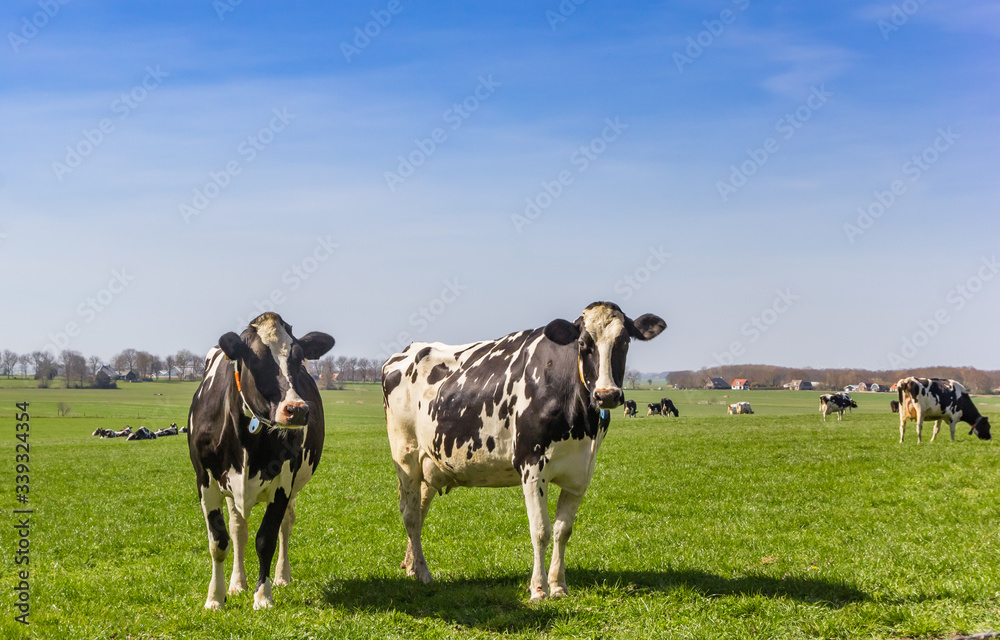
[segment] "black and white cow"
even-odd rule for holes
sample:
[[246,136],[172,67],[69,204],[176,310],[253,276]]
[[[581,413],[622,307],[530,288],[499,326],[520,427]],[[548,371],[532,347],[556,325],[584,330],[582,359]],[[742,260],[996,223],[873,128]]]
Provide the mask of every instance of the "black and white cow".
[[848,394],[842,393],[826,394],[820,396],[820,405],[819,409],[822,414],[824,422],[829,414],[838,413],[838,421],[842,421],[844,412],[854,408],[858,408],[857,402],[852,400]]
[[750,402],[743,401],[735,403],[729,405],[728,410],[729,415],[735,415],[754,414]]
[[102,439],[107,438],[111,438],[126,437],[126,438],[132,434],[132,428],[127,424],[126,427],[119,431],[107,430],[101,437]]
[[96,428],[92,435],[92,436],[105,437],[109,436],[109,434],[114,433],[112,430],[103,428]]
[[929,418],[935,420],[931,443],[936,439],[942,420],[947,420],[950,426],[951,438],[954,442],[956,424],[961,421],[971,425],[970,435],[974,434],[985,441],[991,439],[989,418],[981,415],[970,395],[962,384],[954,380],[931,378],[908,377],[897,382],[900,422],[900,443],[902,443],[907,421],[912,418],[916,423],[918,443],[922,443],[921,432],[924,420]]
[[[232,540],[234,562],[228,593],[239,593],[248,587],[244,563],[250,511],[259,502],[267,505],[255,542],[260,568],[254,595],[254,609],[273,607],[270,573],[276,545],[278,554],[274,585],[284,585],[291,581],[288,546],[294,518],[295,496],[311,478],[319,462],[324,440],[323,408],[317,386],[305,367],[305,360],[319,358],[332,348],[335,339],[319,331],[295,339],[291,327],[277,314],[269,312],[254,319],[241,335],[227,332],[207,355],[205,376],[193,399],[189,415],[189,448],[208,534],[212,573],[205,609],[220,609],[226,598],[224,563]],[[228,504],[229,531],[222,515],[223,497]]]
[[127,441],[149,440],[156,439],[157,435],[147,428],[142,425],[138,430],[127,437]]
[[892,413],[899,413],[900,405],[900,404],[897,400],[894,400],[890,401],[890,409]]
[[637,403],[633,400],[626,400],[624,404],[624,417],[636,417],[637,409]]
[[[402,567],[425,583],[432,581],[421,545],[421,532],[433,495],[460,486],[500,487],[522,485],[535,557],[529,591],[532,600],[566,594],[564,551],[579,506],[594,473],[596,455],[610,422],[610,411],[624,403],[622,384],[630,340],[650,340],[667,327],[662,319],[649,313],[632,321],[614,303],[600,302],[589,305],[575,322],[558,319],[541,328],[514,333],[499,339],[456,346],[415,342],[383,364],[383,390],[389,440],[399,479],[399,503],[409,542]],[[554,531],[547,508],[550,485],[560,486]],[[547,580],[543,568],[546,550],[554,535],[555,542]]]
[[667,416],[671,414],[675,417],[679,417],[679,412],[669,398],[664,398],[660,400],[661,412],[662,415]]
[[648,407],[647,416],[660,415],[662,414],[662,405],[659,403],[648,403]]
[[178,428],[176,423],[172,423],[170,427],[158,430],[153,434],[157,437],[161,437],[172,436],[178,435]]

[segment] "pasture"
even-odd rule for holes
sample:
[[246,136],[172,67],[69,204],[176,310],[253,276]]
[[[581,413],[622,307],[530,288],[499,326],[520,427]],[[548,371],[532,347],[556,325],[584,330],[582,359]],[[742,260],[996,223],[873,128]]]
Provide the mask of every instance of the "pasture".
[[[323,393],[327,423],[326,448],[316,476],[300,495],[291,550],[293,584],[275,590],[275,610],[253,611],[251,590],[230,598],[222,612],[203,611],[211,565],[185,435],[138,443],[90,437],[96,427],[184,425],[195,383],[128,384],[116,391],[0,388],[0,424],[8,439],[1,477],[7,490],[8,520],[0,525],[5,570],[0,638],[26,637],[25,628],[13,622],[14,404],[28,400],[31,414],[31,638],[443,638],[537,637],[626,638],[936,638],[1000,628],[1000,472],[994,443],[978,441],[960,427],[952,444],[945,427],[937,442],[917,445],[911,424],[905,444],[898,445],[898,417],[888,411],[891,394],[855,394],[860,407],[842,421],[821,422],[816,392],[629,391],[639,405],[639,419],[626,419],[616,410],[567,552],[569,597],[535,604],[526,602],[532,552],[521,489],[460,489],[434,501],[424,532],[424,546],[436,583],[425,586],[405,577],[399,566],[407,543],[397,508],[396,479],[386,440],[380,389],[372,384]],[[681,418],[645,417],[646,403],[670,396]],[[752,401],[755,416],[727,416],[726,403]],[[998,397],[977,398],[984,413],[1000,417]],[[72,405],[68,417],[56,417],[60,401]],[[248,552],[247,573],[256,574],[256,556]],[[255,531],[264,509],[258,507],[250,524]]]

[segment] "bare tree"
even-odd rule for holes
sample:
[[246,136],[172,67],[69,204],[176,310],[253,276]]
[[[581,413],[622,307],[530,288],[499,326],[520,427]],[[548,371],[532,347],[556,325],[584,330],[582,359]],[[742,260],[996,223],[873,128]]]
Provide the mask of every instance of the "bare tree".
[[39,388],[47,388],[49,384],[49,380],[53,377],[55,368],[55,361],[52,355],[47,351],[36,351],[31,354],[31,358],[35,369],[35,376],[38,381]]
[[102,368],[103,364],[101,358],[97,356],[90,356],[88,359],[89,374],[92,377],[96,376],[97,372]]
[[630,384],[631,388],[634,390],[637,384],[641,377],[641,373],[634,369],[628,369],[625,374],[625,378],[626,382]]
[[176,366],[181,369],[182,374],[185,374],[186,367],[191,367],[193,372],[199,360],[201,359],[188,349],[181,349],[174,355],[175,365]]
[[18,362],[18,354],[10,350],[4,350],[0,359],[0,366],[2,366],[3,372],[9,379],[12,376],[15,368]]
[[136,360],[138,353],[136,349],[128,348],[123,350],[113,358],[114,367],[118,373],[128,372],[135,369],[136,364]]
[[74,377],[80,377],[80,387],[83,383],[83,378],[86,373],[86,361],[80,352],[69,350],[65,350],[60,353],[59,362],[63,370],[66,389],[71,388],[72,381]]
[[168,376],[168,381],[172,380],[172,370],[176,364],[175,356],[169,355],[164,359]]
[[21,368],[22,372],[22,377],[27,377],[27,370],[28,366],[32,364],[33,360],[31,354],[23,354],[18,357],[17,361]]
[[134,370],[140,379],[145,379],[151,372],[155,356],[145,351],[138,351],[135,357],[134,364]]

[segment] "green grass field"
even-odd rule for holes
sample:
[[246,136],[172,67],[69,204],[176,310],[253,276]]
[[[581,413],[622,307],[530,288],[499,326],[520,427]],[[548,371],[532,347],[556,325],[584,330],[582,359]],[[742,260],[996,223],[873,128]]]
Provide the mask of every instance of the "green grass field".
[[[460,489],[434,502],[425,531],[425,551],[437,581],[428,587],[405,578],[399,564],[406,549],[378,387],[370,385],[323,393],[327,421],[327,443],[317,475],[301,494],[291,552],[293,585],[275,590],[275,610],[253,611],[250,591],[231,598],[220,613],[202,610],[210,572],[206,537],[184,436],[141,442],[92,438],[94,427],[183,425],[195,383],[145,383],[110,391],[0,388],[0,431],[7,439],[1,470],[8,516],[0,526],[4,564],[0,638],[27,637],[14,618],[14,404],[28,400],[31,411],[31,638],[477,638],[481,637],[668,638],[942,638],[1000,627],[1000,475],[993,444],[976,440],[960,429],[954,444],[945,431],[936,443],[918,446],[912,432],[898,445],[898,417],[888,412],[889,394],[857,394],[860,408],[842,422],[821,422],[816,392],[633,392],[643,415],[646,403],[669,395],[682,416],[624,419],[617,410],[567,552],[569,598],[533,604],[526,602],[531,550],[521,489]],[[727,416],[725,403],[750,399],[756,415]],[[1000,397],[978,398],[994,416]],[[69,417],[55,417],[60,401],[72,405]],[[247,574],[256,574],[256,557],[248,550]]]

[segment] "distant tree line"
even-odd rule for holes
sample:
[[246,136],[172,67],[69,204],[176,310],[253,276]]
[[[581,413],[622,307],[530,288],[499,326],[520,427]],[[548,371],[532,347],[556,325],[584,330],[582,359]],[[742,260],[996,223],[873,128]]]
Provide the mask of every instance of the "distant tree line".
[[98,373],[106,364],[122,377],[132,371],[137,380],[146,380],[165,370],[167,379],[200,377],[204,370],[203,359],[187,349],[182,349],[175,354],[162,357],[143,351],[130,348],[114,355],[107,363],[97,356],[86,357],[80,351],[64,350],[55,356],[46,350],[22,354],[7,350],[0,351],[0,375],[9,378],[16,376],[19,370],[22,377],[28,377],[30,371],[40,388],[47,388],[56,377],[62,377],[66,388],[87,388],[112,386],[98,378]]
[[909,376],[948,378],[961,382],[973,393],[981,394],[994,392],[1000,385],[1000,371],[986,371],[968,367],[929,367],[899,370],[835,369],[791,368],[765,365],[730,365],[695,371],[688,370],[672,372],[667,377],[667,383],[683,389],[693,389],[704,388],[711,377],[719,377],[731,383],[734,379],[744,378],[749,380],[752,388],[781,388],[795,379],[821,383],[822,388],[836,390],[862,382],[891,385],[900,379]]
[[380,382],[382,360],[375,358],[370,359],[344,356],[329,356],[310,364],[310,368],[313,374],[318,376],[320,388],[325,390],[342,389],[344,382]]

